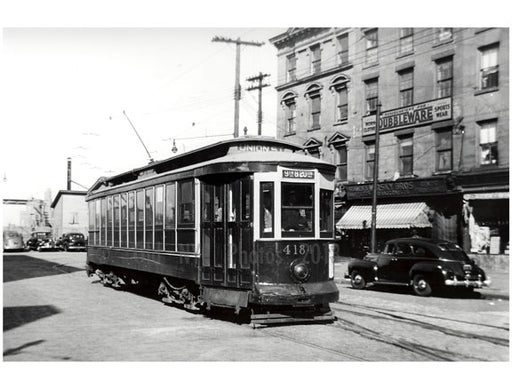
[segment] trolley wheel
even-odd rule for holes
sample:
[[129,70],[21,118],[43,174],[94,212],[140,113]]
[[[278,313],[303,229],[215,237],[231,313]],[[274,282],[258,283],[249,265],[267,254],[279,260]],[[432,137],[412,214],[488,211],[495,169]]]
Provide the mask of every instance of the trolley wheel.
[[357,289],[364,289],[366,286],[366,281],[362,274],[358,271],[354,270],[351,274],[351,284],[352,288]]
[[421,274],[418,274],[414,276],[413,281],[413,289],[416,294],[424,297],[429,296],[432,292],[432,288],[429,281],[428,280],[425,276]]

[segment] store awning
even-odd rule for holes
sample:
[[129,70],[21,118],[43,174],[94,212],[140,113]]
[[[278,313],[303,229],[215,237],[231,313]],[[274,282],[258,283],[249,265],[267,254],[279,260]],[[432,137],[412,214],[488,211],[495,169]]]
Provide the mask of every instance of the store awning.
[[[377,205],[376,229],[398,229],[421,228],[427,228],[432,227],[426,212],[429,208],[425,203],[421,202],[415,203],[407,203],[381,204]],[[353,205],[349,209],[336,224],[337,229],[362,229],[371,227],[371,205]]]

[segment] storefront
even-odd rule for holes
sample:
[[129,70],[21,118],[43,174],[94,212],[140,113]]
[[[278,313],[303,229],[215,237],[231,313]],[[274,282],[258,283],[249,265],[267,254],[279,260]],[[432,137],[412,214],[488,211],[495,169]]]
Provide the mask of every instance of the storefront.
[[[379,183],[377,189],[377,209],[376,218],[377,240],[377,250],[381,249],[386,241],[393,238],[404,237],[415,235],[437,239],[446,240],[461,244],[463,236],[461,226],[462,193],[456,189],[451,176],[406,179]],[[337,228],[341,237],[341,251],[343,255],[359,257],[368,249],[371,233],[371,212],[373,183],[345,185],[347,210],[337,222]]]
[[491,171],[481,171],[464,173],[457,176],[463,191],[463,215],[464,247],[466,251],[476,254],[487,254],[496,255],[509,253],[509,200],[508,169],[495,169]]

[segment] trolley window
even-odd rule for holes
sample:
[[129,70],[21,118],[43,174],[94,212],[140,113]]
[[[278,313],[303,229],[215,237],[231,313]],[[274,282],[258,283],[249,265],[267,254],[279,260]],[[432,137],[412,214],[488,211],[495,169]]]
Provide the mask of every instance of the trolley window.
[[107,197],[107,218],[106,222],[107,224],[107,228],[106,235],[107,233],[106,245],[108,246],[112,246],[113,228],[113,203],[112,196],[108,196],[110,197]]
[[165,218],[165,251],[176,251],[176,239],[175,212],[176,202],[175,183],[166,184]]
[[314,236],[314,198],[313,194],[314,184],[290,183],[282,183],[281,190],[282,207],[281,210],[281,225],[283,237],[310,237]]
[[154,192],[153,188],[146,188],[145,191],[145,249],[153,249],[153,224],[154,196]]
[[121,238],[120,245],[122,247],[127,247],[127,214],[128,216],[127,209],[127,193],[123,193],[120,195],[121,201],[121,224],[120,222],[121,230]]
[[320,189],[320,236],[324,238],[332,238],[333,236],[334,225],[333,202],[333,191]]
[[101,228],[102,226],[101,233],[101,240],[100,244],[102,245],[106,245],[106,234],[107,225],[106,221],[107,209],[107,199],[102,197],[101,202]]
[[144,248],[144,191],[139,189],[136,193],[136,235],[135,248]]
[[135,248],[135,192],[129,192],[128,195],[128,247],[131,248]]
[[260,237],[270,238],[274,237],[274,182],[262,182],[260,185]]
[[117,247],[120,246],[120,210],[119,206],[120,204],[119,195],[114,195],[113,198],[113,246]]
[[177,247],[178,251],[189,252],[194,252],[195,248],[195,234],[194,223],[195,219],[194,210],[195,199],[194,192],[194,180],[187,180],[185,181],[178,182],[178,196],[177,200],[178,206],[177,242]]
[[155,190],[155,246],[155,250],[163,250],[163,218],[164,212],[163,214],[164,209],[163,194],[163,186],[158,186]]

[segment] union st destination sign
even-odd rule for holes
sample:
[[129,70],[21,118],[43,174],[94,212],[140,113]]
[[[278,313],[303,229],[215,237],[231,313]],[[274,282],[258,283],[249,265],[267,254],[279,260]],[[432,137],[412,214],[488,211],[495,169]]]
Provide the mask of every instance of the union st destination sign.
[[[382,112],[380,116],[380,125],[379,132],[384,132],[416,126],[430,124],[430,123],[452,119],[452,99],[449,97],[425,102],[406,107],[391,110]],[[376,115],[371,115],[362,117],[362,136],[375,134]]]

